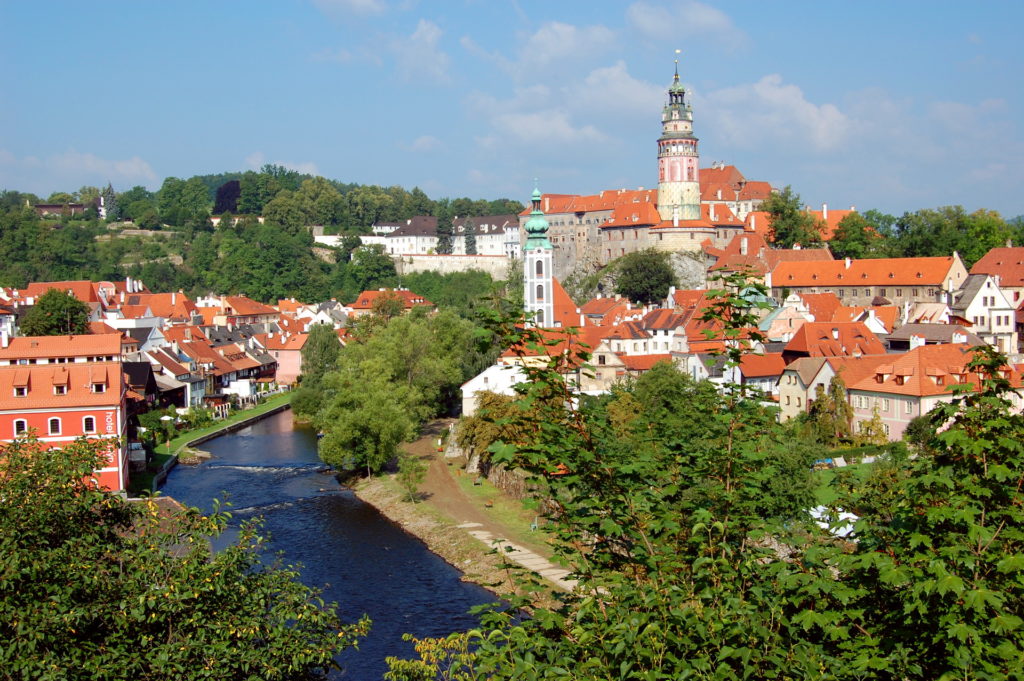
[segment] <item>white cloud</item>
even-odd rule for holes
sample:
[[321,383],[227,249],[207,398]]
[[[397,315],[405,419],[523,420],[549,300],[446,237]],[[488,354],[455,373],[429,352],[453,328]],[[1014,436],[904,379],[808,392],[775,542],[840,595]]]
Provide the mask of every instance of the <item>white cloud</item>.
[[614,44],[615,35],[609,28],[600,25],[581,27],[559,22],[548,22],[543,25],[523,43],[518,62],[515,67],[521,77],[541,77],[540,71],[553,64],[573,60],[586,60],[587,56],[608,50]]
[[315,6],[329,16],[339,18],[354,15],[363,15],[380,14],[388,8],[384,0],[312,0]]
[[411,36],[394,39],[392,45],[396,58],[396,63],[399,74],[407,80],[420,80],[425,79],[440,83],[447,83],[449,79],[448,69],[450,64],[450,57],[437,46],[443,33],[437,24],[425,19],[420,19],[416,29]]
[[656,116],[659,108],[659,103],[664,97],[664,87],[636,79],[630,73],[622,60],[611,66],[594,69],[580,82],[567,85],[565,89],[568,101],[572,102],[573,109],[582,112],[605,112],[635,114],[650,116]]
[[250,169],[257,170],[266,164],[264,153],[256,151],[249,155],[245,159],[245,163]]
[[439,139],[431,135],[422,135],[414,140],[413,142],[405,147],[407,150],[417,152],[427,152],[440,149],[443,145]]
[[821,152],[837,149],[845,143],[851,130],[851,121],[837,106],[828,103],[819,105],[808,101],[798,86],[784,83],[780,74],[770,74],[751,84],[746,84],[720,89],[700,98],[701,117],[713,121],[717,132],[731,145],[741,148],[755,148],[782,143],[794,145],[797,149],[808,147],[812,151]]
[[492,123],[497,132],[523,142],[547,145],[564,145],[582,142],[592,143],[604,141],[605,136],[592,125],[574,126],[566,111],[555,109],[515,113],[513,112],[502,112],[493,117]]
[[73,191],[84,185],[105,185],[109,182],[120,186],[154,182],[157,178],[150,164],[138,156],[122,159],[106,159],[90,153],[83,153],[73,149],[41,158],[33,156],[19,157],[8,150],[0,150],[0,186],[17,190],[46,194],[56,191]]
[[[658,40],[706,38],[713,41],[715,45],[731,50],[745,45],[748,40],[747,35],[735,25],[729,16],[715,7],[691,0],[666,7],[643,1],[637,2],[630,6],[626,12],[627,21],[640,33]],[[683,48],[685,58],[685,45],[678,45]]]

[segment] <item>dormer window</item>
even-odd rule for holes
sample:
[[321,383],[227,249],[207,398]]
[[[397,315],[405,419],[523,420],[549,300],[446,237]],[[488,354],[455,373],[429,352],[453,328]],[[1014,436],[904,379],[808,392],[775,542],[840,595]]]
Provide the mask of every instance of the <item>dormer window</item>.
[[106,389],[106,383],[91,383],[91,392],[96,394],[101,393],[105,393]]
[[27,386],[16,386],[13,393],[15,397],[23,397],[27,396]]
[[67,385],[54,385],[54,395],[63,395],[67,394]]

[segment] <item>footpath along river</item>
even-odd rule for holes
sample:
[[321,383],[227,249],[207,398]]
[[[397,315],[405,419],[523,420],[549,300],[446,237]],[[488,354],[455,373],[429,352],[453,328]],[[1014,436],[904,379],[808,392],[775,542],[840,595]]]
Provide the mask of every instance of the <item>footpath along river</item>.
[[301,573],[304,583],[323,589],[325,601],[337,601],[343,621],[354,621],[365,612],[374,621],[369,635],[356,650],[344,651],[338,659],[345,671],[333,673],[331,679],[378,680],[386,669],[384,658],[389,655],[410,655],[413,647],[400,639],[405,632],[420,636],[437,636],[474,626],[475,620],[467,611],[475,605],[493,601],[495,597],[480,587],[460,581],[460,573],[431,552],[425,546],[339,484],[318,458],[314,431],[294,424],[290,409],[245,428],[202,444],[213,458],[197,466],[177,466],[160,491],[166,495],[207,512],[213,508],[213,499],[227,494],[234,522],[260,514],[265,520],[265,531],[271,533],[270,553],[282,552],[286,563],[302,563]]

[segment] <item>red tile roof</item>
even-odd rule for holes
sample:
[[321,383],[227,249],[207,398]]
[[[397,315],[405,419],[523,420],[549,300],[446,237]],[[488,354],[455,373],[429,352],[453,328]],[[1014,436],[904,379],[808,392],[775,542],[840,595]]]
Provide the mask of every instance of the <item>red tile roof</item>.
[[1000,276],[1000,287],[1024,287],[1024,247],[1000,247],[992,249],[981,258],[970,270],[970,274],[987,274]]
[[[90,407],[120,404],[125,386],[121,363],[111,362],[102,363],[21,366],[0,366],[0,395],[4,410],[27,409]],[[20,397],[12,397],[15,386],[27,388],[27,395]],[[100,382],[106,386],[104,392],[93,392],[92,385]],[[54,386],[64,386],[67,393],[59,395],[54,394]]]
[[808,308],[809,313],[814,316],[814,321],[818,322],[839,321],[854,321],[851,319],[834,319],[836,313],[842,306],[837,296],[831,292],[823,293],[803,293],[799,295]]
[[836,323],[828,322],[806,322],[799,327],[785,347],[787,353],[801,353],[810,356],[848,356],[886,354],[886,349],[883,343],[861,322]]
[[633,371],[647,371],[657,364],[661,362],[673,363],[672,354],[656,354],[634,355],[619,354],[618,356],[628,370]]
[[759,378],[776,376],[780,376],[786,368],[786,364],[781,353],[770,353],[759,354],[747,353],[742,355],[740,363],[740,370],[745,377],[752,378]]
[[405,309],[410,309],[413,307],[434,307],[434,304],[425,298],[406,289],[382,289],[363,291],[349,307],[355,310],[372,310],[374,302],[380,297],[386,294],[396,296],[402,300]]
[[8,348],[0,348],[0,359],[33,359],[59,357],[120,356],[122,334],[118,332],[111,333],[69,336],[26,336],[10,338]]
[[[971,347],[965,344],[939,344],[921,346],[900,355],[891,355],[887,363],[877,365],[871,375],[860,379],[847,388],[859,390],[921,397],[948,394],[950,386],[958,384],[980,385],[978,374],[969,373],[966,367],[973,353]],[[1021,374],[1007,366],[1011,383],[1015,387],[1021,386]]]
[[953,256],[933,257],[844,260],[818,260],[807,262],[780,262],[771,272],[771,286],[776,287],[855,286],[941,286],[956,261]]

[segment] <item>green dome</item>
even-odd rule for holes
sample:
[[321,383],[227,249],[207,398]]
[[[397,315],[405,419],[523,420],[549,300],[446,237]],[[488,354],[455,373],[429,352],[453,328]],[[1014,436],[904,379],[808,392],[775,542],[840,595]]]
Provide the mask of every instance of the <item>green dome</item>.
[[527,234],[527,239],[523,250],[529,250],[539,248],[553,249],[547,237],[547,233],[549,228],[549,224],[540,208],[540,204],[542,196],[538,188],[535,188],[532,197],[533,209],[530,214],[530,217],[523,226]]

